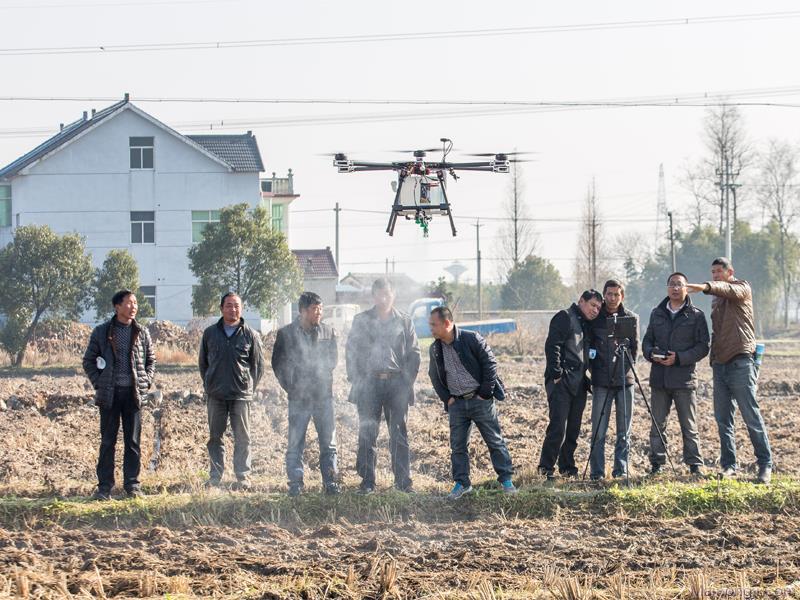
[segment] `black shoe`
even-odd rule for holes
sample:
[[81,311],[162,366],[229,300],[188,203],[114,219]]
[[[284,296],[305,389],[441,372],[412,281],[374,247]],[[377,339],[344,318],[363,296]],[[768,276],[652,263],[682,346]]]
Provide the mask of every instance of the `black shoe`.
[[627,477],[627,473],[625,472],[612,472],[612,477],[616,479],[622,478],[626,478]]
[[359,495],[365,496],[373,494],[376,491],[374,486],[362,483],[359,487],[356,493]]
[[554,469],[540,466],[538,469],[539,474],[545,477],[547,481],[555,481],[555,474]]
[[335,482],[331,482],[333,483],[326,484],[324,490],[326,495],[340,495],[342,490],[340,485]]
[[755,484],[759,484],[766,485],[770,484],[771,480],[772,470],[771,466],[767,465],[760,465],[757,477]]
[[249,491],[252,486],[251,482],[247,479],[238,480],[231,485],[231,491]]
[[127,497],[133,499],[139,498],[143,498],[146,496],[139,487],[136,487],[126,490]]
[[221,487],[221,483],[220,479],[212,478],[211,478],[204,483],[204,488],[209,489],[217,488]]
[[690,475],[697,477],[701,477],[704,475],[702,465],[696,464],[692,465],[691,464],[689,468],[690,472]]
[[413,488],[412,484],[409,483],[408,485],[404,486],[395,486],[395,490],[396,489],[401,492],[407,494],[416,494],[416,490]]
[[736,471],[735,467],[726,467],[722,469],[719,473],[719,479],[727,479],[732,478],[736,476]]
[[571,469],[564,471],[560,471],[560,475],[564,478],[577,478],[579,474],[577,469]]
[[650,475],[657,475],[663,472],[663,465],[654,463],[652,465],[651,463]]
[[97,489],[91,497],[92,500],[97,501],[110,501],[111,499],[110,491],[103,490]]
[[303,488],[302,484],[289,484],[288,495],[290,497],[297,497],[302,494]]
[[593,481],[601,481],[605,479],[604,475],[600,474],[594,474],[590,475],[590,480]]

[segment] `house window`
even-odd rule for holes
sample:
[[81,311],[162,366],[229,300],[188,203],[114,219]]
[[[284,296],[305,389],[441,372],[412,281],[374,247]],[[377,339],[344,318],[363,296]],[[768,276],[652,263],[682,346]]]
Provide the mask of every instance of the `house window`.
[[130,153],[130,169],[154,169],[154,137],[129,137]]
[[278,231],[284,231],[283,224],[284,208],[284,204],[273,204],[272,209],[272,228]]
[[11,185],[0,185],[0,227],[11,227],[12,219]]
[[192,243],[198,243],[202,241],[205,229],[209,223],[220,222],[220,210],[202,210],[200,211],[192,211]]
[[263,180],[259,183],[261,183],[261,191],[265,193],[271,193],[272,191],[272,181],[270,180]]
[[154,230],[155,220],[154,211],[131,211],[130,215],[131,219],[131,244],[151,244],[155,243],[154,238]]
[[154,315],[155,314],[156,306],[156,286],[141,286],[139,289],[139,296],[149,303],[153,310]]

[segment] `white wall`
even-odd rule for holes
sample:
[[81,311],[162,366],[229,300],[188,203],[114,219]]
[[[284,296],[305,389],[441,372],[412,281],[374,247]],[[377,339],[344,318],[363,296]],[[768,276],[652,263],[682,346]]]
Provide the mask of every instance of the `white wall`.
[[[191,210],[215,210],[230,204],[245,202],[255,208],[260,200],[258,173],[234,173],[175,136],[129,109],[105,121],[48,158],[28,168],[28,174],[18,176],[12,180],[12,222],[19,212],[19,224],[47,224],[58,233],[76,232],[84,236],[95,265],[100,266],[110,249],[122,248],[130,251],[139,264],[141,286],[156,285],[157,318],[184,324],[192,318],[191,289],[194,279],[188,267],[187,252],[192,243]],[[129,140],[131,136],[154,137],[154,170],[131,171],[129,167]],[[130,244],[130,211],[155,211],[155,244]],[[94,313],[84,314],[84,321],[94,322]]]

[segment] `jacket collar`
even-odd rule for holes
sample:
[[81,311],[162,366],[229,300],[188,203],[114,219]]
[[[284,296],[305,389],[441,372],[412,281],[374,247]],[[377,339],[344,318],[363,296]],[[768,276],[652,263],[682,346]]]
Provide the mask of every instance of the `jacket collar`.
[[[108,335],[112,335],[114,325],[118,323],[115,314],[106,323]],[[134,319],[131,320],[131,325],[134,331],[138,333],[141,331],[141,325]],[[122,326],[122,324],[119,325]]]
[[[686,299],[683,306],[678,313],[684,312],[692,308],[693,306],[691,299],[691,297],[687,295]],[[663,300],[661,302],[657,308],[661,309],[669,313],[670,312],[666,305],[669,303],[670,298],[668,296]]]
[[609,316],[613,316],[613,314],[620,316],[626,315],[626,310],[623,303],[621,302],[616,312],[614,313],[608,312],[605,301],[602,306],[602,314]]
[[[220,330],[224,330],[224,318],[220,317],[220,318],[217,322],[217,326]],[[236,324],[237,329],[243,326],[244,324],[244,318],[240,316],[240,319],[237,325]]]

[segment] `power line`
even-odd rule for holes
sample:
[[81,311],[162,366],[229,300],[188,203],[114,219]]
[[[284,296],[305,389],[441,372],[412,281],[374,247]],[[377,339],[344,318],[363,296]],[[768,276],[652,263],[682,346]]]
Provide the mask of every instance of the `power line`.
[[0,56],[14,56],[138,52],[237,49],[258,47],[314,45],[357,44],[383,42],[485,37],[497,37],[627,29],[640,29],[658,27],[669,27],[788,19],[800,17],[800,11],[777,12],[640,20],[555,25],[437,31],[409,32],[329,36],[295,37],[242,40],[186,42],[170,42],[43,47],[11,48],[0,49]]
[[148,0],[113,2],[103,0],[102,2],[38,3],[33,3],[13,5],[0,5],[0,10],[27,10],[77,8],[110,8],[134,6],[138,8],[144,6],[181,5],[208,4],[213,4],[228,3],[241,0]]

